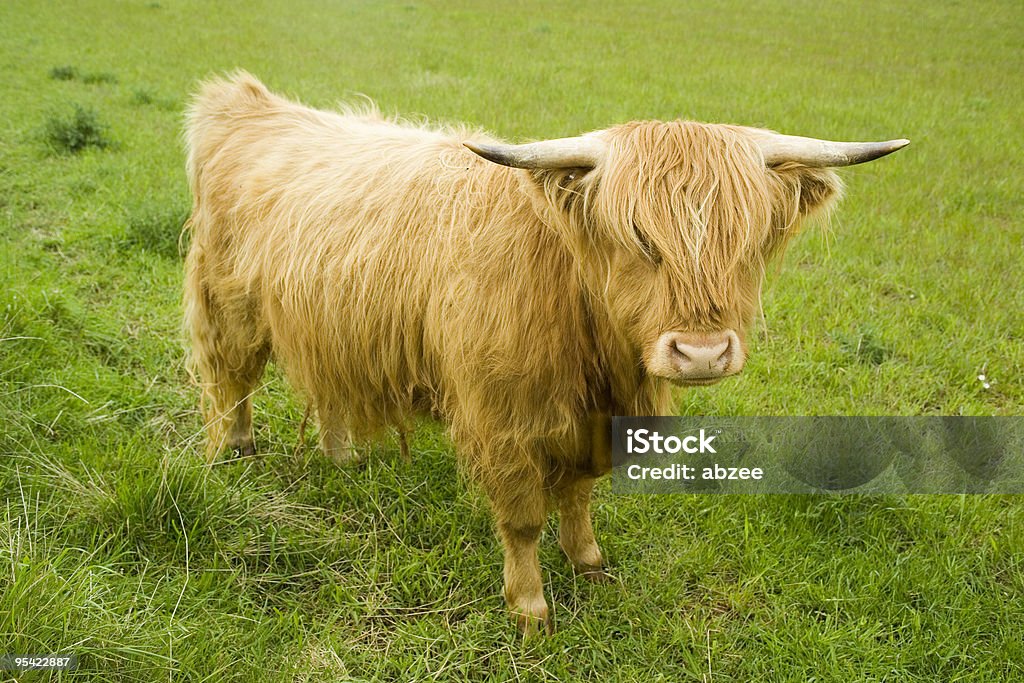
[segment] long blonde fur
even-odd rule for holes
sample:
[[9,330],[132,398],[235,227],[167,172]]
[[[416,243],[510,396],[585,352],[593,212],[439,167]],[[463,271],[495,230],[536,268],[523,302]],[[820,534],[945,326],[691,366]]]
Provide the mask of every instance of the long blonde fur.
[[432,413],[446,422],[465,464],[494,499],[523,480],[540,481],[548,488],[605,470],[592,463],[611,415],[663,414],[670,409],[669,384],[644,372],[649,347],[665,330],[743,329],[752,319],[766,261],[783,247],[799,219],[838,195],[839,181],[831,171],[791,167],[768,169],[744,128],[683,122],[634,122],[602,131],[610,152],[596,168],[530,171],[501,167],[473,155],[462,142],[489,140],[482,131],[411,125],[383,118],[370,107],[333,113],[313,110],[274,95],[248,73],[206,83],[190,108],[187,124],[188,174],[194,199],[184,301],[194,366],[202,384],[211,453],[249,440],[249,398],[271,353],[295,387],[313,403],[323,430],[370,437],[391,426],[404,430],[414,414]]

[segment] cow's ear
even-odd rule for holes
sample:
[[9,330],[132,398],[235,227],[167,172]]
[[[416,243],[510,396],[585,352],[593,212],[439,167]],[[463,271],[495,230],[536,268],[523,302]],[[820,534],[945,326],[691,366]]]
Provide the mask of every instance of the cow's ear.
[[835,170],[824,168],[811,168],[795,163],[786,163],[771,169],[784,180],[789,189],[790,196],[796,195],[797,205],[795,209],[801,219],[827,213],[841,198],[843,189],[842,182]]
[[568,168],[535,170],[531,173],[550,206],[558,213],[569,216],[582,211],[588,194],[593,191],[597,178],[593,168],[583,167]]

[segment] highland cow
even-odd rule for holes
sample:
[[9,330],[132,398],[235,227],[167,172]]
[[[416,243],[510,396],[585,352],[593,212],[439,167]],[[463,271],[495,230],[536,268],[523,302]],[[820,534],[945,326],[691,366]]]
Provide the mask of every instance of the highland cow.
[[210,458],[226,447],[253,452],[251,395],[271,355],[316,411],[322,450],[333,458],[349,458],[353,439],[372,437],[394,427],[403,432],[417,414],[432,414],[447,423],[463,467],[489,496],[504,549],[504,593],[520,627],[527,632],[551,626],[538,557],[538,542],[550,506],[559,508],[559,543],[578,572],[596,582],[607,578],[588,512],[593,482],[610,469],[610,417],[666,414],[672,385],[708,385],[742,370],[766,265],[783,249],[805,217],[828,209],[841,192],[834,168],[868,161],[899,149],[907,142],[839,143],[787,136],[759,129],[681,121],[634,121],[572,138],[515,145],[500,142],[477,130],[414,125],[383,117],[370,107],[332,112],[313,110],[274,95],[248,73],[206,83],[191,105],[187,123],[188,173],[194,200],[184,299],[192,366],[200,378]]

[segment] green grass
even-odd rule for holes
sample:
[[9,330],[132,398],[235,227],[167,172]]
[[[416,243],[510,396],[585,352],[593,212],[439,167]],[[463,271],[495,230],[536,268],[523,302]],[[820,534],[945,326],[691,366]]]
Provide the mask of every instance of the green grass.
[[100,122],[95,111],[85,108],[75,103],[72,108],[72,113],[65,116],[54,114],[47,119],[45,127],[45,140],[53,151],[59,153],[78,153],[89,147],[101,149],[108,147],[111,143],[106,134],[106,126]]
[[[649,2],[633,7],[577,3],[265,2],[254,5],[138,2],[1,3],[0,12],[0,378],[0,653],[76,652],[83,660],[77,674],[24,676],[22,680],[154,681],[505,680],[1015,681],[1024,678],[1024,513],[1014,497],[625,497],[599,487],[594,521],[618,582],[600,588],[576,581],[548,531],[541,554],[558,630],[552,638],[518,640],[500,598],[501,556],[484,499],[459,479],[448,442],[435,424],[419,426],[408,466],[391,443],[376,444],[363,468],[340,469],[296,445],[303,408],[274,370],[257,398],[259,456],[202,466],[197,398],[181,362],[179,227],[189,204],[180,142],[181,110],[199,78],[243,66],[277,89],[320,107],[366,92],[386,111],[475,123],[513,139],[562,136],[635,118],[689,118],[767,126],[791,133],[846,139],[909,137],[913,145],[891,158],[844,171],[848,194],[828,229],[800,237],[765,290],[765,326],[742,376],[718,387],[679,393],[680,411],[695,414],[1021,414],[1024,407],[1024,173],[1021,128],[1024,8],[1018,3],[697,3]],[[46,137],[48,119],[89,110],[111,144],[55,155]]]

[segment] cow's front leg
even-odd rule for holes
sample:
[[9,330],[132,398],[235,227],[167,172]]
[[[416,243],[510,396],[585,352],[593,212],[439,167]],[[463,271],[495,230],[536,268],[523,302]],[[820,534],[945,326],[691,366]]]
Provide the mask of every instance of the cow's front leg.
[[581,478],[557,487],[555,494],[560,511],[559,530],[559,539],[560,545],[577,572],[586,579],[596,582],[605,582],[610,578],[604,569],[603,557],[594,535],[590,512],[590,502],[594,481],[590,478]]
[[487,486],[497,520],[498,533],[504,548],[504,595],[520,630],[528,637],[543,628],[548,634],[553,631],[548,606],[544,598],[541,571],[538,556],[538,543],[546,517],[546,500],[541,478],[532,470],[518,472],[503,472],[499,480]]
[[326,403],[321,402],[318,406],[318,414],[320,434],[320,444],[322,452],[336,463],[342,465],[358,462],[359,456],[352,443],[351,435],[340,410]]

